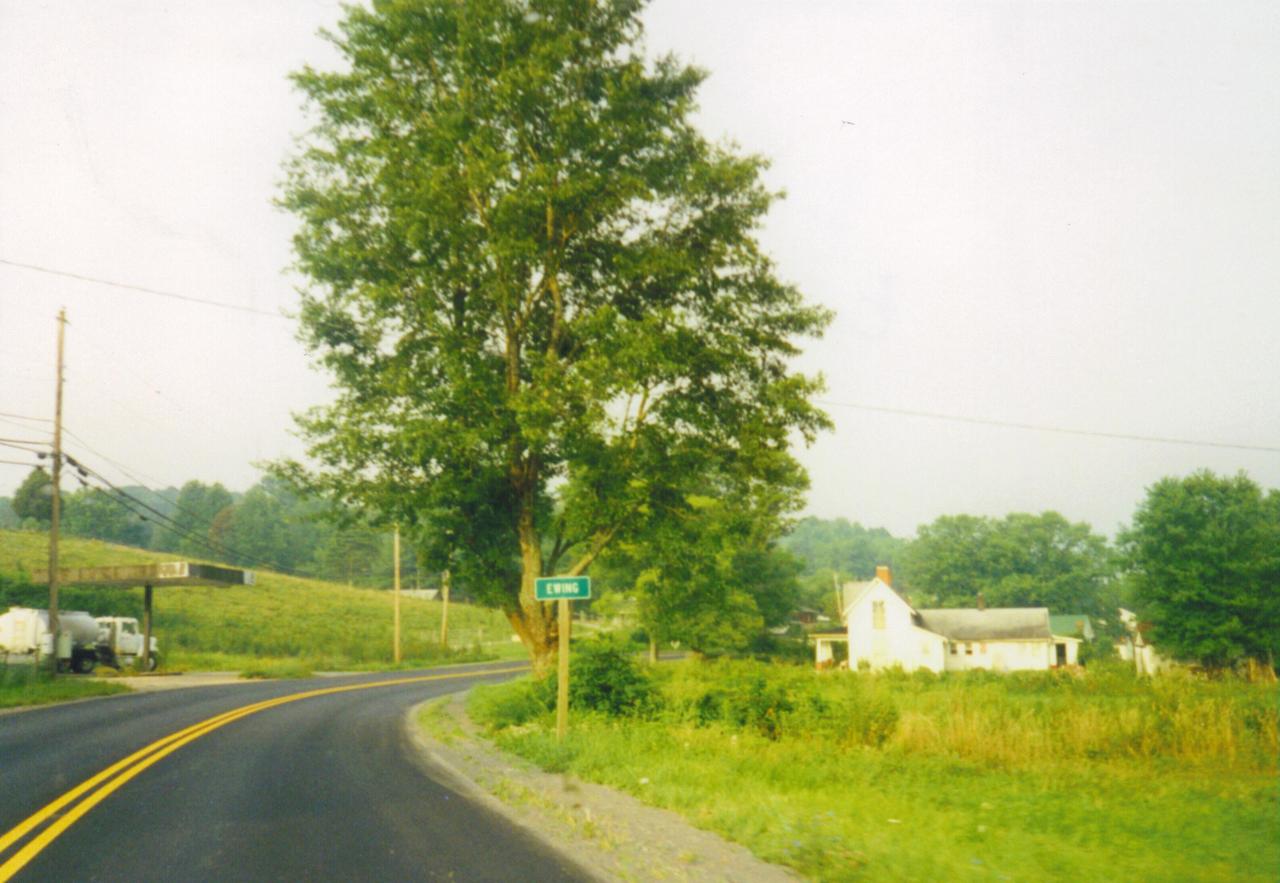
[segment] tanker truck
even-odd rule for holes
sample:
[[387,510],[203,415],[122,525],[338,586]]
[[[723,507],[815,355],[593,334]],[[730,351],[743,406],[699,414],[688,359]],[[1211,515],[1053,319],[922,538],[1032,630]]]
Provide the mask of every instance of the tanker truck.
[[[132,666],[141,655],[143,640],[136,617],[93,617],[84,611],[60,611],[58,616],[60,636],[57,648],[58,669],[86,673],[92,672],[98,663],[117,668]],[[47,657],[54,652],[54,642],[49,632],[47,610],[17,607],[11,607],[7,613],[0,615],[0,655],[35,656]],[[158,663],[158,641],[153,636],[143,669],[153,671]]]
[[49,615],[47,610],[18,607],[11,607],[6,614],[0,614],[0,653],[8,655],[32,655],[46,658],[55,652],[59,669],[87,673],[92,672],[98,661],[98,646],[99,625],[89,613],[82,611],[60,611],[58,616],[59,634],[56,644],[49,628]]

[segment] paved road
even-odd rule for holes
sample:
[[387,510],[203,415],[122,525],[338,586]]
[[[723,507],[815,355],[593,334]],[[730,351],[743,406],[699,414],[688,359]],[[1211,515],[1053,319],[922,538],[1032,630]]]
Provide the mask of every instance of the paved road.
[[[27,853],[32,855],[13,880],[239,881],[582,880],[586,875],[569,861],[432,778],[415,760],[401,724],[406,710],[423,699],[509,675],[484,673],[513,666],[490,664],[427,671],[224,686],[129,695],[0,716],[0,839],[70,790],[139,750],[152,750],[90,788],[0,851],[0,882]],[[192,730],[193,739],[156,745],[158,740],[236,709],[305,692],[448,673],[452,678],[320,694],[266,707],[208,730]],[[114,776],[126,776],[137,771],[111,791]],[[86,801],[102,800],[77,817]],[[46,847],[34,851],[53,832]]]

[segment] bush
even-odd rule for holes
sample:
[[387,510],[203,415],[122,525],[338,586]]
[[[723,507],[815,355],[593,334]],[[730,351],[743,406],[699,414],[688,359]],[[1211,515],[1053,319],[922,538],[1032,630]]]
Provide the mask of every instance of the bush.
[[759,672],[744,686],[732,692],[725,706],[725,716],[728,722],[740,727],[753,729],[770,739],[777,740],[782,733],[784,717],[795,709],[788,696],[789,692],[784,684],[767,679],[763,672]]
[[[598,711],[613,716],[643,716],[652,712],[656,704],[656,692],[652,680],[635,662],[633,650],[628,644],[612,637],[600,637],[575,647],[571,659],[570,704],[573,709]],[[547,680],[553,708],[558,682],[554,672]]]
[[504,684],[479,686],[472,690],[468,703],[468,713],[491,732],[523,725],[545,715],[554,708],[555,694],[554,689],[548,691],[547,686],[551,679],[537,680],[526,678]]

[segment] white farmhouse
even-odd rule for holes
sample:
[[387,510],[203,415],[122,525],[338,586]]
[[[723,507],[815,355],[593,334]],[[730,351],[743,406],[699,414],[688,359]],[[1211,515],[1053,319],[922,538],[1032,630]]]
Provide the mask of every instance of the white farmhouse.
[[993,671],[1042,670],[1075,662],[1079,639],[1051,634],[1048,608],[915,609],[891,587],[888,567],[879,567],[873,580],[845,584],[842,590],[842,607],[846,628],[849,669],[901,667],[906,672],[924,668],[936,672],[985,668]]

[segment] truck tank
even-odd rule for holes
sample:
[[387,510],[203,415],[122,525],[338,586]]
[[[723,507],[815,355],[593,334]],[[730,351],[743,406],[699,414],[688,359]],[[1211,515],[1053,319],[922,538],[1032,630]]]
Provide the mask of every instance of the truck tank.
[[[30,608],[12,607],[4,614],[0,615],[0,651],[17,654],[34,653],[38,646],[42,653],[52,652],[48,624],[48,611]],[[70,634],[72,647],[91,647],[97,639],[98,626],[95,620],[89,613],[82,611],[59,611],[59,630]]]

